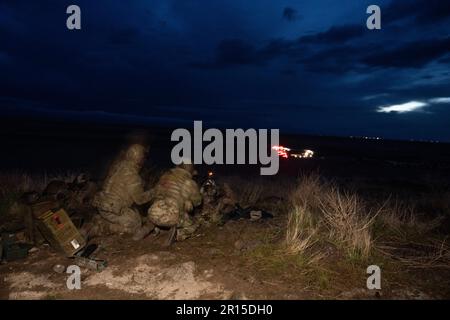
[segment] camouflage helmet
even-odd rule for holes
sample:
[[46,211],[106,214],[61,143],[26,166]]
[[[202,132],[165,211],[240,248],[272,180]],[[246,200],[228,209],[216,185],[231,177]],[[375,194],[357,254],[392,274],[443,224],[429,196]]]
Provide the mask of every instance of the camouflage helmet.
[[126,152],[126,159],[127,159],[134,162],[139,163],[143,162],[147,152],[147,148],[143,145],[139,144],[132,144],[128,149]]

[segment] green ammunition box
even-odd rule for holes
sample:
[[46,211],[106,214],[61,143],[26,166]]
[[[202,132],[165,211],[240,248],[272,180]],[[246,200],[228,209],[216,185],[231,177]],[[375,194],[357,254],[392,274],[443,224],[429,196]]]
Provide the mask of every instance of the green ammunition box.
[[73,223],[64,209],[60,209],[55,211],[50,210],[40,215],[37,220],[38,229],[53,248],[63,253],[68,257],[72,257],[77,252],[81,250],[86,244],[85,240]]

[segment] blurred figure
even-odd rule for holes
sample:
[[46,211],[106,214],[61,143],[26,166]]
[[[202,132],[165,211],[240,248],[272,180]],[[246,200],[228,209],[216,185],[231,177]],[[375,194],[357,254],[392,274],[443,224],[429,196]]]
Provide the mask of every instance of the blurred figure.
[[206,180],[204,181],[200,190],[203,199],[203,203],[200,218],[202,224],[208,226],[212,224],[222,224],[224,221],[224,216],[235,209],[237,201],[236,196],[227,183],[219,184],[215,181],[214,173],[210,171]]
[[146,157],[147,149],[141,144],[132,144],[113,164],[110,168],[106,179],[100,192],[97,193],[92,201],[92,205],[98,209],[99,215],[95,216],[92,222],[84,228],[85,235],[92,236],[109,234],[124,233],[136,235],[142,229],[142,219],[137,209],[133,208],[133,205],[141,205],[150,201],[151,197],[151,191],[144,191],[144,185],[140,173]]
[[174,240],[181,241],[191,236],[196,231],[198,224],[188,215],[196,206],[200,205],[202,200],[199,188],[197,184],[193,179],[196,174],[194,166],[187,162],[176,167],[163,174],[156,185],[154,194],[155,200],[148,210],[148,222],[158,227],[166,227],[170,228],[170,233],[166,245],[170,245]]
[[57,201],[61,207],[64,207],[70,214],[79,213],[82,211],[86,211],[91,205],[93,197],[97,191],[97,186],[95,182],[91,180],[91,179],[87,173],[81,173],[76,176],[72,182],[66,182],[62,180],[51,180],[42,193],[40,200],[50,200]]
[[92,206],[92,202],[94,197],[98,190],[97,184],[91,179],[89,175],[85,173],[81,173],[75,177],[72,183],[69,184],[70,195],[66,202],[66,205],[65,205],[69,212],[81,213],[89,210]]

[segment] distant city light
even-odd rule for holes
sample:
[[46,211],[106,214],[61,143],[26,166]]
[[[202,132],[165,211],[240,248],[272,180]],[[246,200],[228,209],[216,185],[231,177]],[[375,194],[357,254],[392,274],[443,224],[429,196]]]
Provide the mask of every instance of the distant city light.
[[375,137],[369,136],[349,136],[349,138],[353,139],[357,139],[374,140],[381,140],[384,138],[376,136]]
[[287,158],[291,157],[296,158],[312,158],[314,155],[314,151],[307,149],[299,151],[294,153],[290,153],[293,149],[282,146],[273,146],[272,149],[277,151],[279,156],[283,158]]
[[313,158],[314,154],[314,151],[306,149],[299,153],[293,153],[292,152],[291,157],[298,158]]

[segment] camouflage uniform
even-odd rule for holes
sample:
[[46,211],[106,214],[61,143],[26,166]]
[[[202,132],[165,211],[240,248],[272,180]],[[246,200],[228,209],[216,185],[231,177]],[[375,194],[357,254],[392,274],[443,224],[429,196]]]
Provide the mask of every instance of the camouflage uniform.
[[223,218],[225,214],[233,210],[237,202],[236,197],[234,193],[229,186],[225,182],[222,186],[217,184],[213,179],[207,179],[203,184],[201,189],[201,193],[203,198],[203,203],[201,212],[200,217],[201,223],[207,226],[214,224],[219,224],[223,222]]
[[72,212],[83,211],[89,210],[91,208],[93,199],[98,190],[97,184],[90,179],[86,174],[79,174],[75,179],[69,186],[70,190],[70,196],[68,200],[67,198],[66,205],[67,209]]
[[154,190],[155,201],[148,210],[148,221],[159,227],[165,227],[176,228],[177,232],[176,240],[180,241],[186,239],[194,233],[198,226],[189,215],[193,208],[201,204],[201,195],[197,183],[192,179],[194,170],[192,165],[182,165],[170,170],[161,176]]
[[145,147],[135,144],[130,146],[126,153],[113,164],[105,181],[102,190],[96,194],[92,202],[93,206],[98,209],[100,216],[96,216],[93,220],[93,227],[88,235],[93,235],[115,233],[125,233],[134,234],[142,227],[142,220],[138,211],[131,207],[135,204],[140,205],[149,202],[151,198],[150,190],[144,193],[143,182],[139,174],[145,158]]

